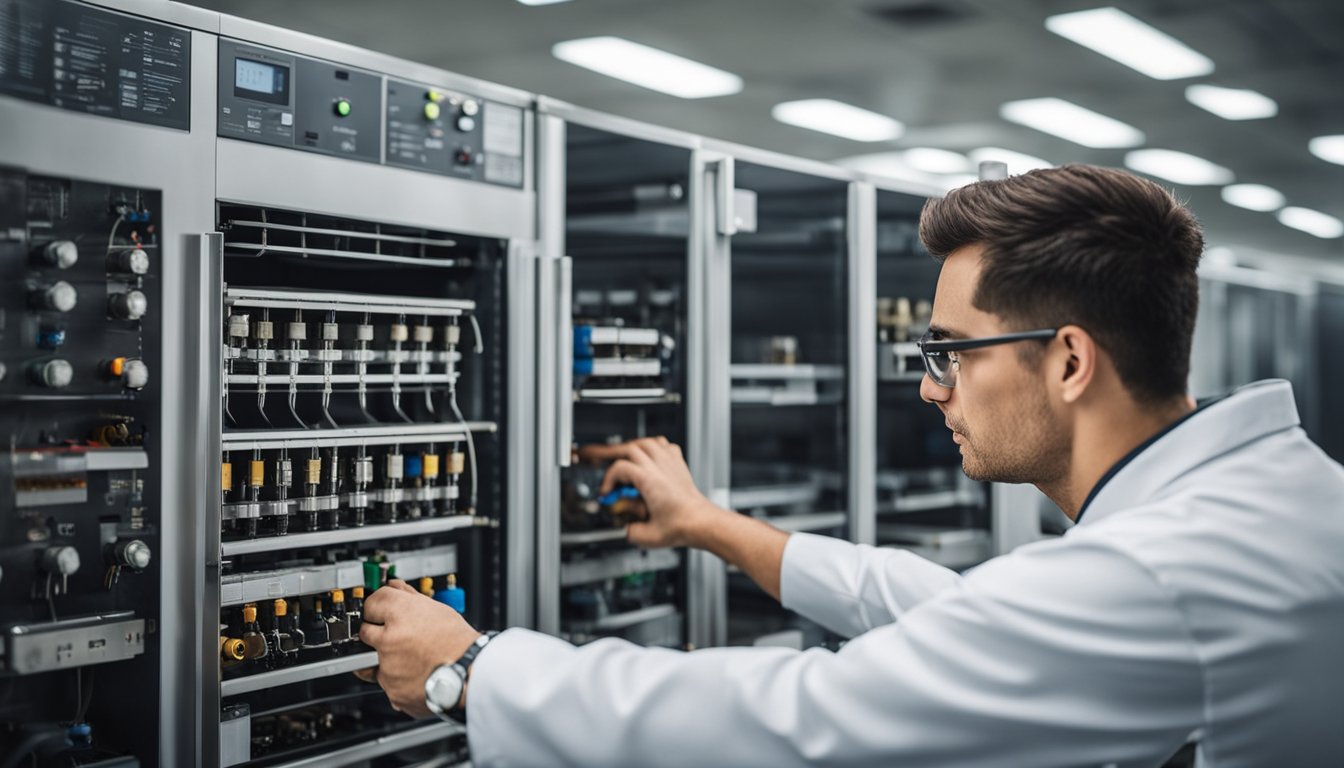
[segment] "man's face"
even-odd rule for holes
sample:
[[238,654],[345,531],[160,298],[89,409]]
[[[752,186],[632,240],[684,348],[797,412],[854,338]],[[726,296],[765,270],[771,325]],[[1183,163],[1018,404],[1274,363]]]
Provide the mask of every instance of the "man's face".
[[[923,399],[936,405],[942,412],[962,455],[964,474],[977,481],[1039,484],[1053,480],[1065,468],[1070,450],[1069,435],[1062,418],[1051,406],[1042,368],[1023,364],[1021,345],[1037,343],[1026,341],[958,352],[955,388],[940,387],[925,375],[920,390]],[[959,248],[945,260],[939,277],[930,326],[945,338],[976,338],[1012,332],[998,317],[975,308],[971,303],[982,267],[981,246]]]

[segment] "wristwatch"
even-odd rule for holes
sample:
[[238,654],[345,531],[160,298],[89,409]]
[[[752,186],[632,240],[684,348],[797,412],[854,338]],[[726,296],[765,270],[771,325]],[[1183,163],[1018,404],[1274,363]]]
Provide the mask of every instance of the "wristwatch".
[[491,631],[480,635],[468,648],[458,660],[440,665],[431,672],[426,681],[425,686],[426,707],[443,720],[464,719],[466,713],[458,707],[466,684],[470,667],[479,653],[499,633]]

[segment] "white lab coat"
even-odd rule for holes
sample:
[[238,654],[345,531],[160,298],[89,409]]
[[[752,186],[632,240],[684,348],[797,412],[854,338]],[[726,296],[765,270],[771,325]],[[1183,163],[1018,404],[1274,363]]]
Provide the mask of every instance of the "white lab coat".
[[501,633],[476,661],[468,696],[468,728],[474,763],[483,766],[712,766],[724,765],[1157,766],[1194,735],[1202,766],[1344,765],[1344,471],[1305,437],[1287,382],[1260,382],[1205,408],[1143,450],[1106,483],[1065,537],[1021,547],[962,576],[907,553],[796,533],[787,544],[781,573],[783,605],[854,639],[837,652],[772,648],[707,649],[686,653],[605,640],[581,647],[517,628]]

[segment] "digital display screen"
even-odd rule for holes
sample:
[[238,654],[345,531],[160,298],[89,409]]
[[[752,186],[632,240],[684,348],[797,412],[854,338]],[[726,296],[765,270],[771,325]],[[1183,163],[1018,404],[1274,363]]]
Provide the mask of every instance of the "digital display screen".
[[284,104],[288,104],[288,68],[245,58],[235,58],[235,67],[234,91],[236,96]]

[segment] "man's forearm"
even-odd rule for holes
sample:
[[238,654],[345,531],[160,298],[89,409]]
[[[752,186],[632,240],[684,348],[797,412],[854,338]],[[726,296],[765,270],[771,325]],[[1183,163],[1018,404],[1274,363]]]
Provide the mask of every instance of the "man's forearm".
[[783,557],[789,534],[748,516],[716,507],[709,513],[702,516],[703,520],[691,536],[691,545],[708,551],[741,569],[765,591],[776,599],[780,598],[781,569]]

